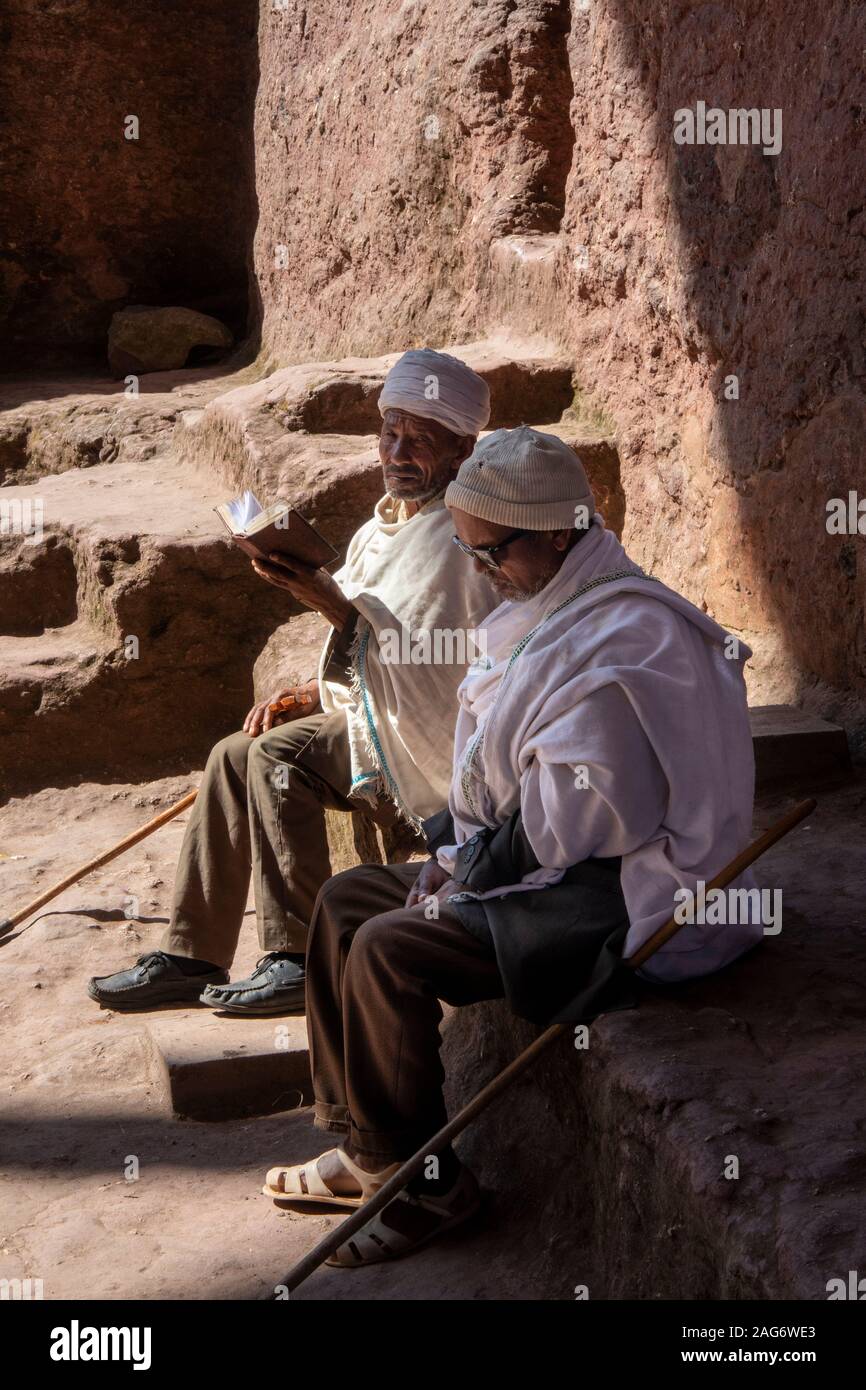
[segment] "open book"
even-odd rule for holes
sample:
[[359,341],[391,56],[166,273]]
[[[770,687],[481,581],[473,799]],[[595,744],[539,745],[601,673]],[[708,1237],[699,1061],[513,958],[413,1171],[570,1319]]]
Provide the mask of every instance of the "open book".
[[332,562],[338,553],[299,513],[284,502],[279,502],[263,510],[253,493],[247,490],[238,498],[220,505],[215,510],[236,543],[250,555],[256,558],[267,558],[270,551],[277,551],[304,564],[320,568]]

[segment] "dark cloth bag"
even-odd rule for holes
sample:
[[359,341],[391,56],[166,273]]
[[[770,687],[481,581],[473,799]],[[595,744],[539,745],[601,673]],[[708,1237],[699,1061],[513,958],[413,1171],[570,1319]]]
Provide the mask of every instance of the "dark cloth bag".
[[[622,963],[622,951],[629,923],[620,883],[620,858],[592,858],[567,870],[560,883],[547,887],[520,891],[482,902],[461,895],[451,900],[465,928],[494,951],[509,1006],[515,1014],[539,1025],[589,1023],[601,1013],[632,1007],[638,1002],[639,987],[634,975]],[[526,873],[539,867],[517,811],[498,829],[480,831],[461,847],[452,878],[476,893],[520,881]],[[423,828],[431,854],[443,844],[454,843],[453,821],[446,810],[426,821]]]

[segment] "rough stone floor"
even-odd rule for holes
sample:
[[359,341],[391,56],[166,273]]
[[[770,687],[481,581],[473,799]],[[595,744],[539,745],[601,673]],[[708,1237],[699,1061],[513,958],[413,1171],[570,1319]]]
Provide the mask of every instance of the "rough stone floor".
[[[185,816],[63,894],[33,926],[0,942],[0,1032],[3,1038],[0,1185],[0,1277],[41,1277],[47,1298],[254,1298],[267,1295],[288,1269],[339,1216],[280,1212],[259,1190],[267,1168],[279,1161],[299,1162],[325,1148],[305,1109],[268,1118],[212,1124],[173,1118],[163,1098],[146,1037],[150,1015],[104,1012],[83,991],[90,975],[111,973],[157,943],[168,913],[174,865]],[[84,785],[12,801],[0,813],[0,911],[37,892],[183,795],[195,779],[174,778],[136,787]],[[295,1298],[478,1298],[534,1296],[519,1287],[519,1252],[510,1249],[507,1234],[481,1225],[470,1237],[430,1250],[422,1261],[356,1273],[331,1269],[315,1276]],[[245,973],[258,954],[250,915],[235,973]],[[126,1182],[123,1168],[129,1154],[139,1157],[140,1179]],[[158,1016],[189,1020],[192,1010],[164,1008]],[[124,918],[134,898],[141,920]],[[110,915],[112,920],[93,920],[90,909]],[[241,1039],[246,1021],[230,1021]]]
[[[275,1161],[299,1161],[323,1147],[305,1108],[262,1118],[213,1123],[173,1119],[161,1089],[147,1040],[147,1016],[100,1011],[83,993],[87,977],[115,970],[158,941],[168,910],[175,857],[183,831],[183,817],[64,894],[35,925],[0,942],[0,1027],[3,1039],[3,1153],[0,1204],[0,1276],[42,1278],[45,1297],[240,1298],[264,1297],[337,1216],[279,1213],[258,1190],[265,1170]],[[764,1059],[756,1073],[750,1021],[737,1018],[737,984],[722,983],[718,1019],[729,1019],[734,1033],[714,1045],[714,1084],[696,1103],[687,1086],[693,1034],[698,1068],[707,1054],[702,1019],[714,1007],[711,981],[683,1009],[649,1006],[646,1048],[640,1048],[641,1012],[600,1021],[602,1063],[657,1120],[660,1142],[669,1111],[686,1167],[706,1163],[708,1137],[732,1129],[725,1094],[749,1132],[758,1125],[766,1196],[743,1210],[752,1226],[765,1209],[764,1248],[768,1261],[823,1250],[829,1264],[852,1257],[862,1234],[863,1119],[864,985],[862,894],[866,871],[862,824],[866,785],[862,778],[820,799],[819,812],[764,861],[762,882],[783,883],[793,931],[770,941],[742,970],[769,980],[766,1015],[754,1041]],[[561,1231],[561,1204],[534,1193],[530,1228],[516,1208],[507,1165],[492,1155],[483,1175],[491,1191],[488,1212],[470,1234],[456,1235],[405,1262],[361,1272],[322,1271],[295,1298],[467,1299],[572,1297],[576,1270],[595,1296],[605,1297],[605,1274],[598,1271],[591,1239],[575,1251],[573,1231]],[[134,787],[89,784],[12,801],[0,812],[0,911],[6,916],[22,901],[183,794],[192,779],[176,778]],[[792,1153],[780,1115],[795,1081],[799,1057],[808,1087],[797,1109],[808,1121],[810,1146]],[[485,1128],[485,1145],[507,1144],[509,1098]],[[683,1200],[691,1216],[706,1201],[714,1221],[718,1200],[709,1186]],[[559,1169],[561,1182],[595,1185],[575,1154],[575,1167]],[[614,1296],[653,1296],[636,1270]],[[250,919],[236,969],[245,970],[257,953]],[[791,999],[777,990],[806,967],[808,989]],[[131,1154],[139,1160],[139,1181],[126,1182],[123,1168]],[[763,805],[758,820],[764,825],[791,800]],[[794,1193],[779,1229],[778,1196]],[[163,1010],[177,1015],[178,1026],[203,1010]],[[608,1060],[619,1036],[623,1049],[618,1066]],[[568,1247],[560,1269],[556,1253],[565,1237]],[[240,1041],[246,1024],[233,1020]]]

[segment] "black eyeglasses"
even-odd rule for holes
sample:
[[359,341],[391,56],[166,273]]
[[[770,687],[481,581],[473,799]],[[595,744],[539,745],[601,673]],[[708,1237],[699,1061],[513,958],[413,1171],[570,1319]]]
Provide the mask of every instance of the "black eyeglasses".
[[495,558],[495,552],[502,550],[516,540],[531,533],[531,529],[521,529],[512,532],[502,540],[490,546],[472,547],[465,543],[456,535],[452,537],[454,544],[466,555],[493,569],[501,569],[501,562]]

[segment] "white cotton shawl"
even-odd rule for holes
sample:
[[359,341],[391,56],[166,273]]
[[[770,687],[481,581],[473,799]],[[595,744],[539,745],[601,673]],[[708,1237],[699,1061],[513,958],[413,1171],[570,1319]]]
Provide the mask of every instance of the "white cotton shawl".
[[[520,806],[525,831],[541,868],[500,893],[557,883],[566,868],[592,856],[622,856],[621,880],[630,923],[624,954],[632,954],[675,911],[677,888],[695,891],[698,880],[708,881],[750,840],[755,767],[742,668],[751,650],[742,642],[736,655],[726,656],[730,635],[684,598],[647,577],[626,577],[595,585],[569,603],[575,592],[594,580],[637,568],[598,515],[589,534],[572,549],[551,583],[531,601],[501,604],[483,625],[490,668],[470,673],[461,685],[450,802],[459,845],[482,826],[497,827]],[[687,925],[647,963],[642,973],[655,980],[674,981],[718,969],[762,938],[761,924]],[[453,869],[455,846],[439,850],[440,864]],[[754,881],[745,873],[732,887],[750,887]]]
[[[457,689],[474,654],[470,636],[497,602],[493,589],[452,544],[453,524],[441,497],[430,501],[408,519],[403,504],[387,496],[378,502],[372,518],[352,537],[344,565],[333,577],[361,615],[352,651],[353,682],[351,688],[324,680],[328,642],[323,652],[319,673],[322,708],[327,713],[343,711],[347,718],[352,770],[352,794],[372,801],[389,795],[406,819],[415,824],[445,807],[450,783]],[[452,660],[393,661],[395,645],[410,655],[425,657],[423,640],[438,634],[454,633],[454,643],[430,641],[429,652]]]

